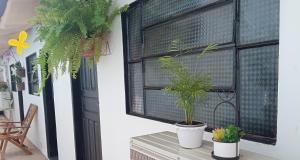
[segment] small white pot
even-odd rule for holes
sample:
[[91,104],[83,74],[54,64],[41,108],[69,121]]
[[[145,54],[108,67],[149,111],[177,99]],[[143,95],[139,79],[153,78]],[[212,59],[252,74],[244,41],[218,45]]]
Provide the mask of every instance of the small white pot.
[[225,143],[214,141],[213,140],[214,146],[214,156],[216,156],[222,158],[234,158],[239,156],[239,142],[233,143]]
[[184,125],[179,123],[175,125],[179,128],[177,128],[177,134],[180,146],[184,148],[191,148],[189,149],[201,147],[203,138],[204,130],[207,127],[206,124],[200,123],[196,125]]

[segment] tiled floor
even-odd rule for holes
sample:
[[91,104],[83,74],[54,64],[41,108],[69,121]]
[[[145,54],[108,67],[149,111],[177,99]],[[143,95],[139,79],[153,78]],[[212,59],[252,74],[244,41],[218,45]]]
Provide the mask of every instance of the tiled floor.
[[31,145],[27,142],[28,143],[24,143],[29,146],[30,150],[34,153],[31,155],[27,155],[21,150],[13,145],[14,144],[9,143],[7,147],[6,153],[5,160],[46,160],[46,158],[41,154],[39,150],[38,150],[32,145]]

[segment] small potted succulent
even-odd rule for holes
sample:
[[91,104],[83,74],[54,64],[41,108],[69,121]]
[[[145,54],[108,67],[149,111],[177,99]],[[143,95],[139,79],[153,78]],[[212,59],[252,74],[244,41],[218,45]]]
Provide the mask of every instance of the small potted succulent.
[[223,128],[217,128],[213,130],[213,137],[214,149],[212,153],[212,157],[215,159],[220,160],[225,160],[223,159],[230,160],[235,160],[239,159],[239,146],[240,138],[241,138],[246,135],[245,134],[240,128],[234,125],[228,125],[227,127]]
[[[198,122],[193,120],[194,112],[194,106],[197,100],[205,101],[207,96],[207,92],[211,89],[211,77],[205,74],[190,73],[180,62],[176,61],[173,57],[166,56],[159,59],[162,65],[162,68],[169,72],[172,76],[170,85],[164,88],[165,92],[177,96],[177,106],[183,110],[185,115],[185,121],[180,122],[176,124],[177,128],[177,134],[180,146],[184,148],[197,148],[201,146],[203,137],[204,131],[206,127],[206,124],[202,122]],[[210,45],[199,55],[202,55],[215,47],[217,45]],[[179,53],[180,55],[183,53]]]
[[25,69],[22,67],[20,62],[16,62],[18,63],[15,63],[14,68],[15,66],[15,71],[17,76],[21,77],[25,77]]

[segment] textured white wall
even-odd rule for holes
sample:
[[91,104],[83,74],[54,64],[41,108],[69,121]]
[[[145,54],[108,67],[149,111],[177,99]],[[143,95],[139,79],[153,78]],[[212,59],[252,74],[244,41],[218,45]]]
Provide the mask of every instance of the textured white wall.
[[300,65],[299,61],[300,57],[300,47],[299,43],[300,31],[300,22],[298,19],[300,12],[299,8],[300,4],[300,0],[281,0],[280,27],[280,44],[279,67],[279,86],[278,119],[278,138],[277,149],[280,155],[289,155],[290,159],[300,159],[300,151],[299,153],[300,145],[300,102],[298,90],[300,89]]
[[[175,127],[171,125],[163,123],[127,115],[125,109],[125,101],[123,57],[122,34],[120,16],[115,20],[112,31],[109,37],[109,42],[112,53],[112,55],[102,57],[98,65],[98,77],[100,112],[102,140],[103,160],[129,160],[129,155],[130,137],[140,135],[167,130],[171,131],[175,131]],[[252,151],[276,157],[283,160],[288,159],[300,159],[300,155],[299,151],[300,145],[300,115],[300,101],[297,91],[300,87],[300,65],[299,61],[300,57],[300,47],[298,37],[300,37],[300,21],[296,20],[300,12],[299,8],[300,0],[283,0],[280,5],[280,60],[279,70],[278,121],[278,141],[275,146],[262,144],[246,141],[242,141],[242,147]],[[70,85],[70,79],[68,75],[65,75],[54,81],[55,104],[56,110],[56,117],[59,148],[59,158],[71,160],[75,159],[74,135],[72,134],[73,128],[73,116]],[[134,0],[118,0],[118,2],[123,4],[132,2]],[[206,133],[205,138],[210,139],[211,133]]]
[[74,133],[73,112],[72,102],[71,81],[70,76],[67,74],[63,74],[65,75],[60,75],[57,79],[53,78],[53,87],[55,107],[56,119],[57,137],[58,147],[58,151],[59,159],[64,160],[75,160],[75,148]]
[[[154,132],[169,130],[174,131],[175,127],[170,125],[154,121],[126,115],[125,106],[124,74],[123,61],[122,34],[120,16],[115,21],[109,41],[110,46],[112,51],[112,55],[102,57],[98,66],[98,78],[101,126],[103,157],[104,160],[109,160],[130,159],[129,147],[130,137],[138,135],[148,134]],[[278,109],[278,141],[275,146],[262,144],[246,141],[242,141],[242,148],[276,157],[283,160],[288,159],[300,159],[300,155],[299,151],[300,145],[300,103],[298,91],[300,88],[300,65],[299,61],[300,57],[300,47],[298,38],[300,37],[300,20],[296,20],[300,12],[299,8],[300,0],[283,0],[280,5],[280,42],[279,93],[278,98],[279,102]],[[130,3],[132,0],[119,0],[120,3]],[[206,132],[205,138],[210,140],[211,134]]]

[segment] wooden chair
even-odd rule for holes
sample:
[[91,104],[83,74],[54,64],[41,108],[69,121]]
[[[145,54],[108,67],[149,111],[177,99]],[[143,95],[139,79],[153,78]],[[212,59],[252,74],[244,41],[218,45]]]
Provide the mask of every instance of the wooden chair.
[[32,154],[32,153],[24,143],[25,140],[32,121],[36,113],[38,108],[36,105],[30,104],[30,106],[27,112],[25,119],[21,122],[0,122],[0,128],[4,129],[3,130],[1,134],[0,132],[0,160],[4,160],[6,148],[9,141],[10,142],[22,150],[27,154]]

